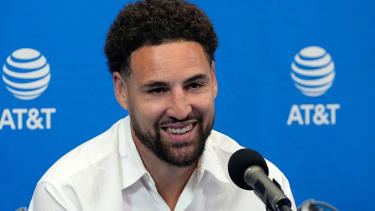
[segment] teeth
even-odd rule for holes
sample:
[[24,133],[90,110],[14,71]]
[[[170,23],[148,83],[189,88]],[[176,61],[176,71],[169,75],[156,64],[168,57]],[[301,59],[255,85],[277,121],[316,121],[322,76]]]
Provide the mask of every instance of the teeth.
[[167,128],[167,130],[169,133],[178,134],[182,134],[187,132],[191,130],[193,126],[192,124],[189,125],[183,128]]

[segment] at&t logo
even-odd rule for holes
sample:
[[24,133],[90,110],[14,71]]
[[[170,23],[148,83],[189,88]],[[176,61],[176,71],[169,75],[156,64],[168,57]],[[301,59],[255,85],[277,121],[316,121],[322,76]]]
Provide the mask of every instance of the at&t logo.
[[[13,52],[8,56],[2,69],[3,71],[2,79],[5,85],[5,87],[15,98],[22,100],[32,100],[38,98],[47,88],[51,79],[50,66],[45,56],[35,49],[27,48],[22,48]],[[38,130],[51,129],[52,114],[56,113],[56,108],[7,108],[3,109],[0,119],[0,130],[7,128],[14,130],[21,130],[25,128],[32,130]]]
[[305,95],[311,97],[315,97],[323,95],[332,85],[335,77],[334,64],[332,60],[330,55],[323,48],[316,46],[310,46],[303,49],[297,54],[295,55],[294,60],[291,65],[292,72],[291,77],[294,81],[297,88]]
[[6,85],[6,89],[10,92],[17,98],[23,100],[29,100],[34,99],[38,97],[47,89],[51,76],[50,71],[50,67],[45,57],[41,55],[39,51],[33,49],[27,48],[23,48],[13,52],[10,56],[7,57],[6,62],[3,66],[3,74],[2,79]]
[[[295,84],[296,88],[302,92],[305,96],[312,97],[316,97],[324,95],[328,89],[332,86],[335,76],[335,66],[330,54],[326,52],[326,50],[318,46],[308,46],[299,51],[295,56],[291,66],[291,77]],[[308,125],[312,124],[317,125],[335,125],[336,123],[337,110],[341,108],[340,104],[326,104],[320,103],[315,105],[313,104],[293,104],[290,110],[287,122],[287,125],[291,125],[295,123],[299,125]]]

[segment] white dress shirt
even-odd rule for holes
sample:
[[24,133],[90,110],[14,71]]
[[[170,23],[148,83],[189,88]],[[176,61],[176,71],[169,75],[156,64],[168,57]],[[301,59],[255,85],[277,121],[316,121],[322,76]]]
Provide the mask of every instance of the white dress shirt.
[[[76,148],[57,161],[45,174],[38,183],[29,206],[29,211],[126,211],[130,210],[139,211],[170,211],[170,209],[158,193],[152,178],[144,166],[131,136],[129,116],[115,123],[109,130]],[[253,192],[240,189],[232,183],[227,171],[227,166],[230,155],[241,147],[230,138],[218,132],[213,130],[207,141],[206,147],[196,169],[191,176],[176,204],[175,211],[194,211],[198,210],[215,211],[266,211],[265,206],[261,200],[257,198]],[[283,191],[291,200],[293,205],[292,209],[296,211],[294,200],[287,179],[277,167],[268,161],[270,178],[276,180],[281,186]]]

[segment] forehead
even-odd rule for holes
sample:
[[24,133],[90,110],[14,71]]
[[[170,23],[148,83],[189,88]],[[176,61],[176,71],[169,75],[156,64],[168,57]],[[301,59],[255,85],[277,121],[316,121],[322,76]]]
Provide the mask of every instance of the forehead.
[[131,72],[130,77],[132,79],[141,81],[150,80],[163,80],[183,78],[196,74],[209,74],[210,70],[210,66],[205,53],[202,47],[199,43],[195,42],[182,41],[180,42],[174,42],[151,46],[145,46],[138,49],[131,54],[130,61]]

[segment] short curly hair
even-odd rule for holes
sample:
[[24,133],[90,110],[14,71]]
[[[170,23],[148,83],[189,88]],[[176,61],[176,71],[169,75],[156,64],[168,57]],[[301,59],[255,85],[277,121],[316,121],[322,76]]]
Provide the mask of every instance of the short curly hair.
[[165,43],[177,41],[194,41],[199,43],[203,47],[210,65],[213,59],[218,44],[217,37],[211,22],[205,13],[195,5],[184,0],[144,0],[135,3],[131,3],[125,6],[123,10],[118,15],[112,24],[108,33],[105,45],[105,53],[108,60],[109,71],[113,74],[115,72],[119,72],[124,76],[128,77],[131,71],[129,66],[131,53],[141,47],[146,46],[159,45]]

